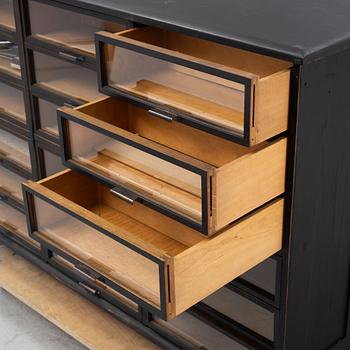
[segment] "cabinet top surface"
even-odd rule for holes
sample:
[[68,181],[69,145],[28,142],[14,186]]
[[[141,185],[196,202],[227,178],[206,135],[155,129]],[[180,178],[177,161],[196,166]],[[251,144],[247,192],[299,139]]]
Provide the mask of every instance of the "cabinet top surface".
[[350,47],[350,1],[346,0],[145,0],[58,0],[59,2],[78,6],[141,23],[180,30],[190,34],[232,45],[292,60],[306,61],[316,59]]

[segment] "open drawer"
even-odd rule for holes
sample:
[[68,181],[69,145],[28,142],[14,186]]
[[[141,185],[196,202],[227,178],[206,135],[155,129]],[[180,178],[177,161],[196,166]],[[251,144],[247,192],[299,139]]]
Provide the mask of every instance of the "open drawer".
[[[30,235],[55,253],[76,265],[83,266],[86,273],[163,318],[168,319],[174,317],[281,249],[284,199],[278,199],[251,215],[246,217],[209,239],[202,237],[187,227],[151,209],[139,205],[131,206],[113,195],[109,188],[80,173],[67,170],[36,183],[31,181],[23,185]],[[186,232],[186,242],[182,237]]]
[[96,42],[100,87],[105,94],[132,97],[154,112],[169,120],[176,120],[249,146],[257,144],[282,132],[287,129],[289,99],[290,71],[291,63],[182,34],[149,27],[140,27],[113,34],[99,31],[96,35]]
[[123,99],[106,98],[75,108],[63,107],[59,109],[59,128],[66,166],[91,174],[107,185],[114,188],[113,193],[131,203],[137,201],[157,210],[207,235],[211,235],[252,210],[283,193],[285,188],[286,138],[281,138],[272,142],[264,142],[257,146],[248,148],[176,122],[170,124],[163,120],[152,116],[145,109],[132,105]]

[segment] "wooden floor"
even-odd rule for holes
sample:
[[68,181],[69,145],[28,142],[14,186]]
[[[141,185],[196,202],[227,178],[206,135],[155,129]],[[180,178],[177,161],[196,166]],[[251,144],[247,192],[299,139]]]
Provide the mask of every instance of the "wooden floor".
[[88,301],[50,276],[22,258],[15,255],[5,247],[0,245],[0,287],[8,292],[80,342],[90,349],[101,350],[132,350],[136,349],[151,350],[155,350],[159,349],[158,347],[134,331],[129,328],[106,312]]

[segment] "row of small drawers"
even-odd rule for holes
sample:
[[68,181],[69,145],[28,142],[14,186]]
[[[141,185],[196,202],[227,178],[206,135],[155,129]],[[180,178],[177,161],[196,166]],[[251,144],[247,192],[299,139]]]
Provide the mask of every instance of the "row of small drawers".
[[[179,35],[151,28],[137,28],[115,35],[106,32],[97,35],[100,89],[109,94],[127,97],[129,101],[107,98],[76,109],[61,109],[60,133],[66,165],[98,178],[100,184],[80,174],[69,171],[35,184],[26,185],[26,200],[30,223],[30,236],[46,244],[51,244],[53,250],[68,253],[71,259],[81,260],[99,277],[134,300],[146,303],[149,308],[164,318],[174,317],[281,248],[283,212],[283,200],[276,200],[254,214],[230,225],[234,221],[284,192],[286,138],[281,138],[272,142],[264,141],[286,130],[289,92],[289,65],[283,62]],[[84,247],[84,233],[102,249],[98,260],[95,252],[88,258],[89,247]],[[112,256],[118,250],[121,254],[110,266],[104,260],[110,247]],[[227,60],[221,61],[225,54],[234,57],[238,67],[231,67]],[[208,240],[198,236],[193,229],[209,235],[222,231]],[[223,138],[247,145],[260,144],[249,149],[227,141]],[[196,86],[196,91],[188,91],[180,83],[186,81],[187,88]],[[216,51],[218,56],[206,57],[206,52]],[[73,232],[75,237],[62,238],[62,234]],[[119,198],[135,203],[131,208]],[[87,198],[79,198],[79,193],[84,190]],[[220,271],[222,275],[214,279],[215,271]],[[38,217],[43,213],[53,213],[43,218]],[[191,52],[194,47],[200,48],[198,52]],[[72,228],[81,226],[78,232]],[[35,210],[42,205],[44,210]],[[245,71],[249,66],[253,71]],[[181,142],[176,138],[181,134]]]

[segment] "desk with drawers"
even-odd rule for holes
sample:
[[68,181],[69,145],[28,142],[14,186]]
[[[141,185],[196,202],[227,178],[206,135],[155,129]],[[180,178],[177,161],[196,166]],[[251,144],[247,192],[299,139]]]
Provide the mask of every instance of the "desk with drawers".
[[324,0],[283,4],[274,0],[242,2],[235,1],[175,1],[0,0],[0,238],[2,242],[97,304],[111,312],[165,349],[253,349],[300,350],[347,349],[349,345],[350,181],[350,123],[346,113],[350,103],[348,88],[350,45],[349,4],[338,0],[331,9]]

